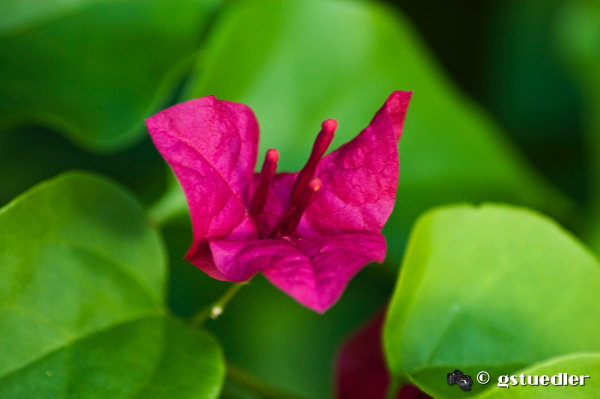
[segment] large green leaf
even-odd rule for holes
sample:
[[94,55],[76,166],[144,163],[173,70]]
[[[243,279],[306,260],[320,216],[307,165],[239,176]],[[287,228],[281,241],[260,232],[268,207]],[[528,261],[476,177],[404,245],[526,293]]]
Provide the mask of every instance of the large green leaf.
[[[412,233],[398,283],[390,307],[384,333],[384,344],[388,363],[393,376],[400,380],[407,378],[437,397],[460,397],[467,396],[456,386],[448,386],[445,376],[457,368],[474,378],[480,370],[488,371],[494,381],[500,374],[511,374],[534,363],[564,354],[600,350],[600,264],[593,254],[551,220],[530,211],[506,206],[487,205],[482,207],[462,206],[444,208],[430,212],[419,220]],[[470,394],[476,394],[487,386],[475,383]]]
[[499,387],[491,389],[480,395],[481,399],[511,398],[524,399],[535,398],[548,399],[573,398],[577,399],[582,398],[596,398],[600,397],[600,382],[597,376],[600,375],[600,354],[594,353],[592,354],[582,354],[561,356],[532,366],[532,367],[516,372],[519,376],[522,372],[528,376],[541,376],[545,375],[549,377],[562,373],[566,373],[570,376],[587,376],[591,378],[585,378],[583,387],[579,384],[576,386],[551,386],[529,385],[525,386],[521,385],[510,386],[508,389],[504,387]]
[[187,89],[186,98],[214,94],[219,98],[248,104],[256,113],[261,126],[261,152],[273,147],[280,149],[280,169],[297,170],[305,163],[321,122],[327,118],[336,118],[340,125],[333,147],[349,140],[368,124],[373,115],[393,90],[415,90],[401,143],[401,171],[397,206],[385,231],[389,243],[388,262],[398,265],[410,226],[419,213],[433,205],[461,200],[473,201],[496,200],[526,204],[562,216],[566,206],[562,197],[544,183],[505,139],[503,133],[491,118],[454,86],[433,59],[412,27],[401,14],[382,5],[356,1],[274,0],[234,2],[221,16],[198,63],[199,76]]
[[125,192],[108,181],[87,174],[69,173],[38,186],[0,210],[0,354],[0,398],[81,397],[142,398],[217,398],[224,376],[224,365],[218,344],[205,332],[191,329],[180,322],[165,316],[163,307],[166,266],[166,258],[158,232],[148,223],[143,208]]
[[74,1],[40,0],[7,0],[0,2],[0,125],[28,123],[36,123],[59,130],[81,145],[94,150],[107,150],[120,148],[141,137],[143,120],[171,97],[177,83],[190,65],[197,50],[201,34],[218,0],[78,0]]

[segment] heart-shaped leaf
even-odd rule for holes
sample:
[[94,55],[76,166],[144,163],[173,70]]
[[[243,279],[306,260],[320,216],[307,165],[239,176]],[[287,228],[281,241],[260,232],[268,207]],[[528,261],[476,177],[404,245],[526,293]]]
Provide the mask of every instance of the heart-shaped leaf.
[[0,125],[28,123],[35,123],[56,129],[87,148],[97,150],[109,150],[123,147],[144,135],[143,120],[168,100],[196,53],[200,37],[218,0],[148,0],[102,1],[96,0],[62,1],[35,0],[31,1],[7,0],[0,3]]
[[565,209],[563,198],[543,182],[524,161],[491,118],[454,86],[433,59],[412,27],[402,15],[379,4],[355,1],[275,0],[235,2],[221,16],[198,63],[199,78],[187,89],[186,98],[214,95],[218,98],[248,104],[255,112],[261,127],[261,150],[279,148],[281,169],[297,170],[305,163],[321,122],[327,118],[337,118],[339,125],[334,145],[346,142],[366,126],[383,100],[394,90],[415,90],[408,112],[401,147],[401,169],[397,206],[384,232],[388,241],[388,261],[395,265],[399,263],[409,229],[418,214],[433,205],[461,200],[473,201],[492,200],[513,202],[547,210],[561,216]]
[[[474,378],[481,371],[486,371],[492,376],[511,374],[534,363],[565,354],[600,350],[600,264],[590,252],[554,222],[531,211],[505,206],[487,205],[482,207],[458,206],[435,210],[422,217],[414,228],[389,311],[384,333],[384,345],[388,363],[393,376],[399,381],[408,379],[433,396],[443,398],[467,396],[459,387],[447,385],[446,374],[458,369]],[[475,382],[471,394],[481,392],[486,386]]]
[[108,181],[86,174],[70,173],[38,186],[0,210],[0,387],[0,397],[13,398],[69,397],[152,398],[217,398],[224,376],[224,365],[218,344],[207,333],[187,327],[180,322],[165,316],[163,307],[166,266],[165,255],[158,232],[148,222],[141,206],[125,192]]

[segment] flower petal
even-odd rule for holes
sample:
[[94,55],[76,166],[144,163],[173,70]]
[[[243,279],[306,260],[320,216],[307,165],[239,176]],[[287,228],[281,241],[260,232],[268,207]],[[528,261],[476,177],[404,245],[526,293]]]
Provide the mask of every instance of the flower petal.
[[210,246],[217,269],[231,281],[244,281],[260,270],[277,287],[305,306],[321,313],[333,305],[340,297],[348,282],[359,270],[372,261],[382,262],[385,256],[386,246],[384,237],[380,234],[360,233],[329,237],[317,237],[300,239],[286,238],[251,240],[232,240],[210,239]]
[[399,164],[397,143],[401,135],[405,116],[412,92],[397,91],[392,93],[384,105],[377,113],[369,126],[354,139],[322,159],[317,169],[316,176],[322,181],[323,189],[306,212],[305,217],[311,226],[321,234],[328,235],[352,232],[368,232],[379,233],[393,210],[396,195],[399,172]]
[[257,230],[247,211],[251,193],[253,172],[256,164],[259,131],[256,119],[251,109],[245,105],[224,101],[220,101],[210,96],[175,105],[147,119],[148,129],[156,146],[161,154],[173,169],[183,189],[187,199],[193,226],[193,244],[185,258],[215,278],[224,279],[212,263],[206,239],[213,237],[240,239],[257,237]]

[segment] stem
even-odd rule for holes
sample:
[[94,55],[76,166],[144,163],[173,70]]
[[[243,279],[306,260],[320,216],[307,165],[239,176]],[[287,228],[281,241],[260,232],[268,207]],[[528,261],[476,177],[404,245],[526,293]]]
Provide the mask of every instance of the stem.
[[227,365],[227,378],[231,381],[241,386],[247,387],[265,399],[300,399],[300,397],[280,390],[264,383],[252,375],[229,363]]
[[397,378],[393,378],[395,379],[392,379],[388,387],[387,393],[386,395],[386,399],[396,399],[396,398],[401,387],[405,383],[403,379]]
[[190,324],[196,327],[201,325],[209,318],[216,319],[224,310],[229,301],[233,298],[240,288],[247,284],[247,282],[240,283],[233,283],[224,293],[221,297],[212,304],[201,309],[191,318]]

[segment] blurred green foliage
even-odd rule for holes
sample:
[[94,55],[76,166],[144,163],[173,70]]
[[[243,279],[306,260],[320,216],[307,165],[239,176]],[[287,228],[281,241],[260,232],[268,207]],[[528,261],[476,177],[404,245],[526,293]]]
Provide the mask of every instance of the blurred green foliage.
[[589,224],[586,237],[594,249],[600,253],[600,111],[600,4],[595,1],[579,0],[564,3],[557,13],[553,32],[556,44],[556,52],[570,72],[574,81],[579,85],[585,104],[583,120],[586,135],[588,166],[593,173],[588,176],[591,186],[591,192],[587,204],[594,222]]
[[0,167],[2,184],[0,184],[0,205],[4,205],[36,183],[50,178],[64,171],[75,169],[90,171],[112,177],[132,190],[145,204],[150,204],[158,199],[166,189],[167,177],[164,161],[158,154],[150,140],[145,140],[120,152],[113,154],[91,154],[72,143],[68,139],[45,128],[29,126],[0,131]]
[[[143,119],[159,109],[194,96],[214,94],[221,99],[244,102],[254,109],[261,125],[261,152],[273,146],[281,151],[281,169],[296,170],[304,163],[322,119],[333,117],[341,124],[333,148],[359,133],[392,90],[415,90],[401,144],[401,170],[397,205],[385,232],[390,249],[385,268],[368,267],[352,281],[339,303],[323,317],[302,308],[259,277],[243,288],[219,320],[206,323],[222,341],[227,359],[265,383],[312,399],[331,396],[332,358],[341,339],[387,302],[409,231],[418,215],[432,206],[459,201],[502,201],[528,206],[552,215],[600,250],[600,157],[600,98],[598,4],[592,0],[427,1],[295,0],[222,1],[214,0],[49,0],[4,0],[0,8],[0,206],[41,181],[68,169],[84,169],[114,178],[136,194],[149,208],[151,219],[160,226],[169,262],[168,301],[171,312],[186,317],[218,297],[229,284],[213,280],[181,259],[191,241],[191,228],[180,192],[143,129]],[[228,379],[227,397],[264,397],[259,388],[246,389],[243,381]],[[95,224],[112,217],[108,211],[95,215],[89,202],[80,203],[87,215],[80,222],[94,221],[86,232],[101,228]],[[55,202],[39,208],[38,220],[49,219],[60,206]],[[70,189],[84,196],[90,186],[82,183]],[[116,234],[133,254],[137,245]],[[170,332],[156,326],[157,340]]]
[[400,261],[408,232],[415,218],[426,209],[437,204],[463,200],[477,202],[488,199],[520,203],[541,209],[563,218],[569,211],[569,203],[540,178],[505,139],[500,130],[487,114],[462,94],[442,72],[424,47],[408,21],[399,14],[379,5],[356,2],[342,2],[266,0],[262,1],[240,1],[226,10],[218,20],[198,63],[199,77],[183,92],[190,98],[211,94],[249,105],[255,112],[261,126],[261,151],[276,147],[280,152],[280,169],[299,170],[307,158],[321,122],[327,118],[336,118],[340,126],[332,147],[348,141],[364,128],[391,92],[398,89],[414,91],[400,146],[401,174],[396,208],[384,230],[389,245],[387,260],[395,269]]
[[502,122],[516,143],[524,149],[531,160],[545,175],[580,203],[585,201],[589,189],[586,181],[580,177],[586,169],[582,124],[579,119],[582,105],[581,97],[556,53],[556,45],[552,30],[562,0],[508,0],[503,3],[496,2],[490,11],[490,26],[483,61],[483,67],[488,77],[487,84],[482,86],[481,98]]
[[65,2],[44,0],[34,1],[7,0],[0,3],[0,124],[4,125],[22,122],[34,122],[57,129],[79,144],[91,150],[117,150],[137,140],[144,134],[143,118],[167,104],[178,82],[183,76],[197,50],[203,32],[217,1],[174,0],[120,1],[94,0]]

